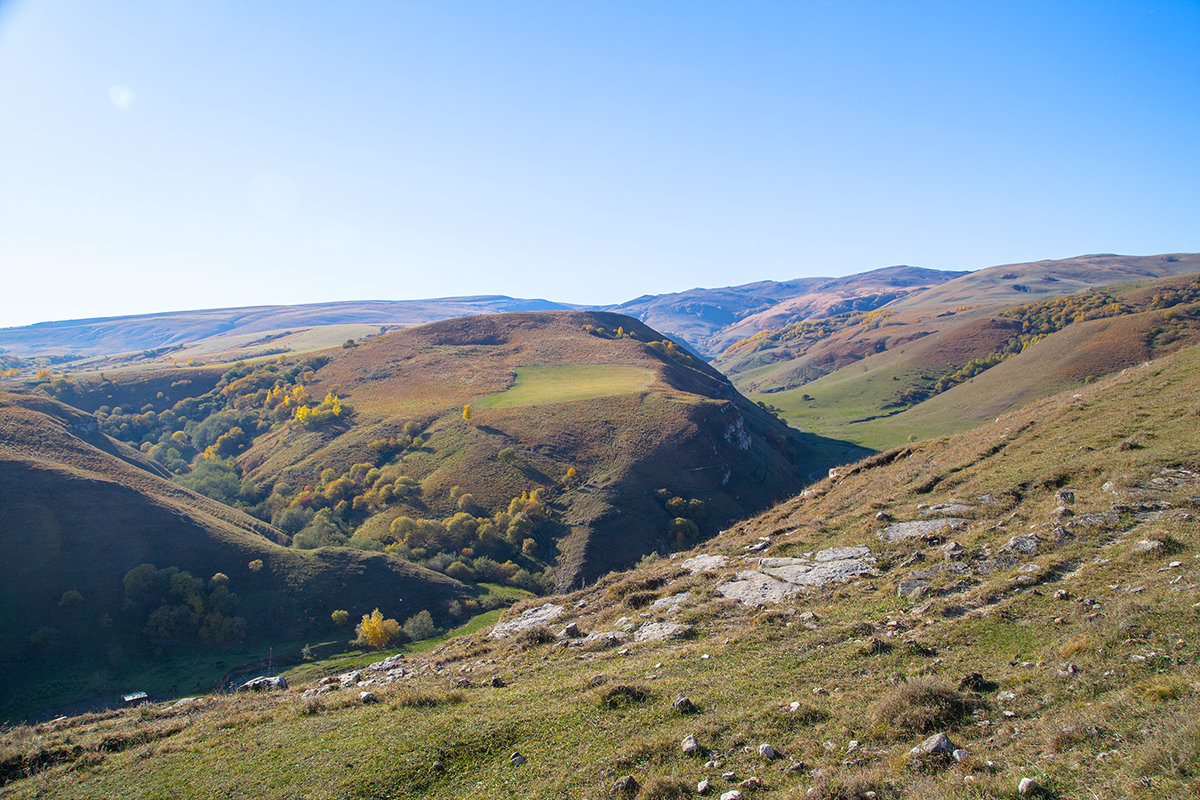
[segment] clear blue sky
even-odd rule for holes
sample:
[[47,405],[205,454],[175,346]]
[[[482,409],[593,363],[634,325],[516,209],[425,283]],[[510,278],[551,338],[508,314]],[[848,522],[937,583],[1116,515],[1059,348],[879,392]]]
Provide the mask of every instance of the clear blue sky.
[[273,2],[266,0],[0,0],[0,324],[215,306],[496,293],[583,303],[613,303],[642,294],[813,275],[840,275],[899,263],[959,269],[1096,252],[1145,254],[1200,250],[1200,2],[973,2],[592,1]]

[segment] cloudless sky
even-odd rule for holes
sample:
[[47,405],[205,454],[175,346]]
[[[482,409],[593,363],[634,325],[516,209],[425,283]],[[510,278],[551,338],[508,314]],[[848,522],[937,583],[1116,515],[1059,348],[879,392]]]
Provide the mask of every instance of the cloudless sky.
[[850,273],[896,264],[962,269],[1099,252],[1146,254],[1200,250],[1200,0],[937,2],[906,0],[811,2],[617,0],[365,2],[294,0],[0,0],[0,327],[46,320],[238,305],[500,293],[596,305],[685,288]]

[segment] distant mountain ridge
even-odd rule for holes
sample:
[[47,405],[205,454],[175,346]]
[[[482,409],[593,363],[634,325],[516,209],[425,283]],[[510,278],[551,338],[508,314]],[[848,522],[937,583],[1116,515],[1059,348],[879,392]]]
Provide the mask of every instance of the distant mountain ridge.
[[605,310],[633,316],[710,360],[718,358],[729,346],[761,332],[848,312],[866,312],[885,307],[896,310],[943,309],[968,304],[1014,302],[1076,292],[1091,286],[1193,272],[1198,255],[1181,253],[1144,256],[1103,254],[999,266],[971,271],[953,271],[898,265],[840,277],[816,277],[782,281],[759,281],[738,285],[641,296],[615,306],[592,306],[496,295],[484,295],[395,301],[379,300],[211,309],[51,322],[0,329],[0,354],[13,358],[74,355],[86,360],[65,365],[71,369],[111,368],[120,362],[96,358],[146,352],[145,358],[193,357],[221,361],[285,352],[310,351],[383,332],[461,316],[543,310]]

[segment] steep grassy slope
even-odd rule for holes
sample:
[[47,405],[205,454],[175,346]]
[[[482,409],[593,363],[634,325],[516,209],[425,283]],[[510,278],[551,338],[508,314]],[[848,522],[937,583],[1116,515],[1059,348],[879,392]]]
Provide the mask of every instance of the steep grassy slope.
[[[382,554],[347,551],[295,551],[279,531],[232,508],[172,484],[158,474],[162,468],[139,453],[97,432],[95,418],[46,398],[0,394],[0,567],[0,659],[7,684],[0,716],[29,711],[44,699],[57,702],[121,687],[120,675],[148,659],[179,651],[216,652],[241,641],[267,644],[332,630],[329,612],[338,607],[361,613],[379,605],[394,617],[428,607],[441,615],[443,604],[467,594],[466,588],[449,578]],[[161,625],[150,634],[153,593],[132,597],[125,575],[143,563],[190,572],[201,585],[188,584],[173,603],[191,605],[184,616],[160,615]],[[47,678],[75,679],[74,687],[40,685]],[[228,580],[205,584],[218,571]],[[219,583],[235,595],[214,591]]]
[[[211,697],[193,703],[9,729],[0,738],[0,761],[11,797],[538,797],[686,797],[706,778],[713,796],[737,788],[755,798],[1159,798],[1192,796],[1200,782],[1200,504],[1199,348],[1193,348],[1014,412],[978,430],[874,456],[688,553],[657,561],[561,598],[554,631],[573,621],[583,633],[609,631],[625,644],[555,645],[532,633],[502,640],[475,633],[407,663],[404,677],[303,696],[304,687],[267,697]],[[731,585],[772,570],[806,569],[852,555],[867,571],[754,607],[723,597]],[[909,749],[943,731],[962,754],[910,759]],[[681,639],[635,639],[652,621],[680,625]],[[906,536],[897,522],[926,522],[925,532]],[[641,786],[622,794],[613,784],[628,774]],[[700,554],[725,558],[704,566],[684,559]],[[359,689],[373,690],[378,703],[361,702]],[[696,755],[680,748],[686,736],[695,737]],[[695,708],[672,707],[681,692]],[[1035,783],[1019,795],[1021,778]]]
[[[789,335],[790,346],[807,348],[798,358],[744,371],[738,379],[744,389],[777,407],[794,426],[878,448],[894,445],[910,436],[921,437],[960,431],[1003,411],[1172,350],[1200,336],[1200,283],[1193,274],[1150,281],[1115,285],[1032,304],[1002,308],[974,308],[906,321],[885,309],[829,335],[809,340]],[[747,351],[735,357],[754,357]],[[798,388],[778,390],[796,383]]]

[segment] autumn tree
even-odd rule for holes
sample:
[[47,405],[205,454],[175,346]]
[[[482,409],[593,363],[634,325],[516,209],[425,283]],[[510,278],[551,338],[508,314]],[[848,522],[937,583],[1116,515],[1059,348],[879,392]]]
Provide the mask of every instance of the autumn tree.
[[356,627],[357,638],[351,643],[376,649],[381,649],[396,641],[401,633],[401,625],[394,619],[385,619],[377,607],[371,614],[363,616],[361,621]]
[[472,417],[472,413],[471,404],[469,403],[464,405],[462,415],[464,421],[470,421]]

